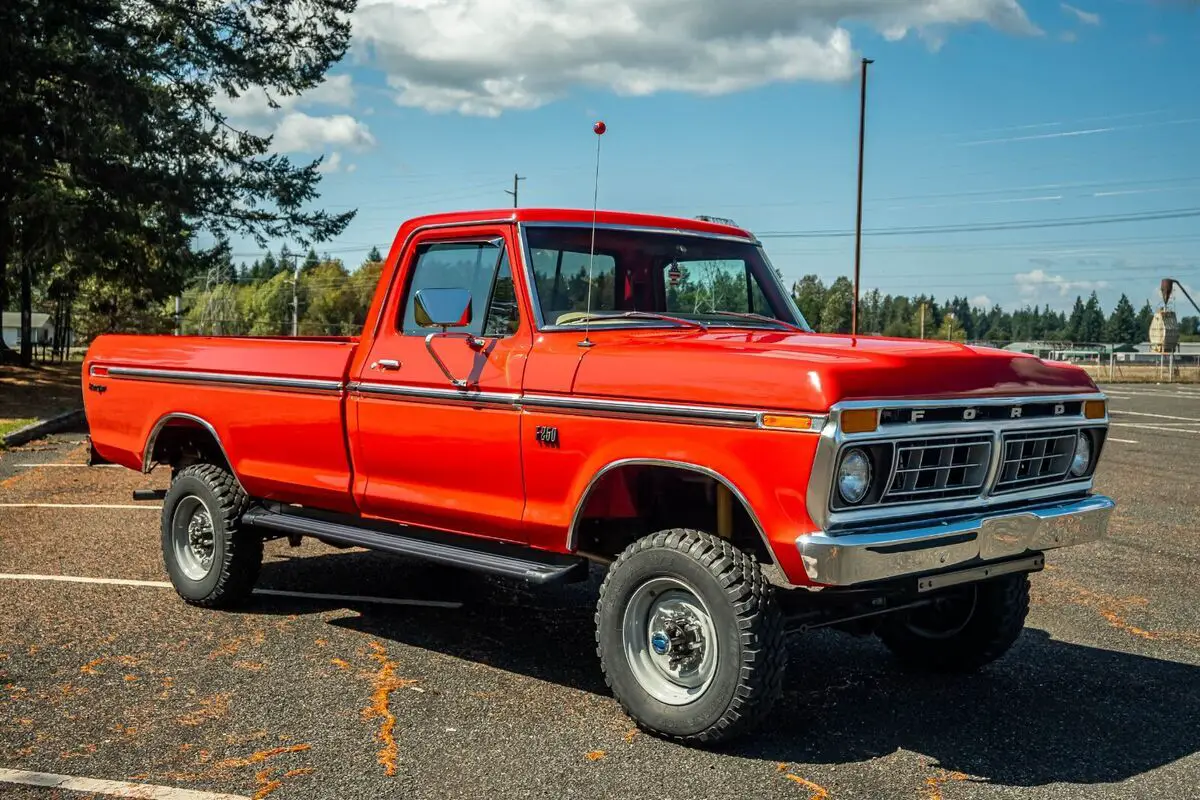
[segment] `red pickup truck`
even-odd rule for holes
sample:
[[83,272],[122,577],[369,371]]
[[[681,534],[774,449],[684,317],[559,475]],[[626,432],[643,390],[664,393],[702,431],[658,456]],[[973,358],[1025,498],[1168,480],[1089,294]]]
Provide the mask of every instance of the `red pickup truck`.
[[264,539],[304,537],[410,556],[539,583],[584,579],[591,568],[605,571],[595,614],[599,665],[621,706],[645,730],[680,742],[715,743],[753,727],[780,693],[788,633],[826,626],[875,635],[906,665],[935,670],[974,670],[1004,654],[1021,632],[1029,605],[1029,574],[1043,568],[1045,551],[1104,537],[1114,502],[1091,489],[1109,424],[1106,399],[1082,370],[1021,354],[948,342],[816,334],[803,319],[753,234],[712,220],[570,210],[526,209],[433,215],[405,222],[391,248],[361,336],[344,338],[101,336],[90,346],[83,369],[92,459],[144,471],[168,464],[173,478],[163,497],[160,544],[171,581],[186,602],[225,607],[248,598],[259,571]]

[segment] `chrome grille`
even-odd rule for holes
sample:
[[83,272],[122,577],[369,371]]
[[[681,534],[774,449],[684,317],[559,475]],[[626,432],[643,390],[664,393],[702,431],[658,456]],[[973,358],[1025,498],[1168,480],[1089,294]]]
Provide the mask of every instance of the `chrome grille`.
[[982,490],[988,472],[992,443],[989,435],[972,435],[904,440],[896,443],[892,471],[888,487],[881,499],[882,503],[901,503],[978,496]]
[[1003,441],[1003,458],[994,493],[1027,489],[1059,482],[1066,476],[1074,456],[1078,429],[1038,431],[1005,434]]

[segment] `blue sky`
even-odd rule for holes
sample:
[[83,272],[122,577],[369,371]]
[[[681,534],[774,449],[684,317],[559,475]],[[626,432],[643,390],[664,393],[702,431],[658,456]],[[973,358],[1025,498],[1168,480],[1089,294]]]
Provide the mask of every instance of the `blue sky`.
[[[590,207],[596,118],[605,120],[599,197],[602,208],[730,217],[759,235],[789,282],[809,272],[830,280],[852,271],[853,236],[811,236],[854,228],[858,117],[858,58],[873,57],[869,80],[862,286],[894,293],[958,294],[1011,308],[1029,301],[1063,308],[1095,288],[1107,310],[1124,291],[1137,306],[1157,298],[1158,279],[1168,274],[1200,289],[1200,216],[1065,226],[1055,221],[1200,211],[1200,82],[1192,55],[1200,45],[1200,12],[1194,3],[1147,0],[1081,0],[1073,5],[1029,0],[797,0],[793,3],[648,0],[600,3],[595,0],[464,0],[435,7],[424,0],[360,0],[352,51],[321,90],[274,115],[253,107],[251,97],[231,106],[231,118],[276,129],[276,146],[300,159],[324,153],[332,166],[321,184],[323,207],[359,209],[343,236],[316,247],[356,267],[373,244],[385,251],[404,218],[432,212],[509,206],[512,174],[520,172],[520,205]],[[1032,221],[1049,227],[913,234],[901,230],[916,227],[981,226]],[[257,246],[236,241],[237,261],[252,261]],[[666,5],[679,14],[663,28],[651,17]]]

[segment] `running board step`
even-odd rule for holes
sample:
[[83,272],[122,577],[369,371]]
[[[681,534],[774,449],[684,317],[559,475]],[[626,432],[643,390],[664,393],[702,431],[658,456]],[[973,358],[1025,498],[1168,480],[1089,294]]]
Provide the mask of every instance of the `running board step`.
[[297,513],[283,513],[260,507],[253,507],[242,516],[242,523],[258,528],[286,534],[309,536],[335,544],[348,545],[399,555],[409,556],[447,565],[524,580],[534,584],[578,581],[586,578],[589,563],[584,559],[555,556],[542,560],[528,557],[539,552],[518,546],[506,546],[521,551],[520,556],[495,551],[504,545],[481,544],[479,548],[447,543],[443,533],[441,541],[434,540],[435,533],[430,532],[430,538],[419,538],[404,532],[386,532],[358,525],[318,518]]

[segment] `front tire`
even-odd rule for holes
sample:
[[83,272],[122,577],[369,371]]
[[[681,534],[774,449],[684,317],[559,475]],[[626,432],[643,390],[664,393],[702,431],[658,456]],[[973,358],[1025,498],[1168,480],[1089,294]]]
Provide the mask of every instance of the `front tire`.
[[165,566],[173,586],[182,599],[193,605],[214,608],[235,606],[245,601],[251,593],[261,568],[263,549],[262,538],[241,528],[240,520],[248,505],[248,499],[235,477],[227,470],[212,464],[193,464],[178,471],[165,495],[161,520],[161,543]]
[[696,530],[675,529],[652,534],[631,544],[610,567],[601,587],[596,616],[597,649],[605,679],[618,702],[639,727],[653,735],[687,744],[711,744],[736,738],[758,725],[780,694],[786,659],[782,617],[774,601],[773,590],[755,560],[724,540]]
[[881,624],[877,632],[881,640],[906,668],[945,673],[963,673],[975,671],[1005,654],[1017,640],[1024,625],[1029,607],[1030,582],[1027,574],[1013,574],[967,585],[945,595],[939,605],[889,615]]

